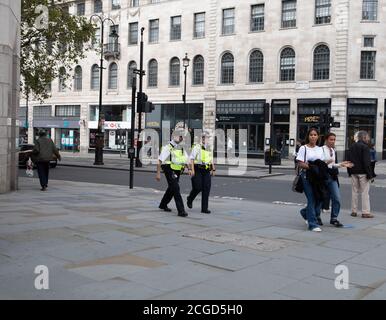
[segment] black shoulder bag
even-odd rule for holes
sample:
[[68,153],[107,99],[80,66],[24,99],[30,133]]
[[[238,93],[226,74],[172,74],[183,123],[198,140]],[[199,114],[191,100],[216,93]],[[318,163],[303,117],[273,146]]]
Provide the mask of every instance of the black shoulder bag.
[[[304,188],[302,180],[300,174],[301,170],[299,170],[299,163],[297,166],[297,173],[292,185],[292,191],[299,193],[303,193],[304,192]],[[306,146],[304,146],[305,150],[304,158],[304,162],[306,162]]]

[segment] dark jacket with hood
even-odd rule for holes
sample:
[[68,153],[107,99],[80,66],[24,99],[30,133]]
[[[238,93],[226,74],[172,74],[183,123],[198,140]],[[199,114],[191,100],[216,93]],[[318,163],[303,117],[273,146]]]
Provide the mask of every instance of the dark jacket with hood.
[[59,160],[61,158],[60,154],[53,141],[49,138],[45,136],[41,136],[35,143],[35,145],[33,150],[33,154],[36,161],[48,161],[53,160],[55,155]]

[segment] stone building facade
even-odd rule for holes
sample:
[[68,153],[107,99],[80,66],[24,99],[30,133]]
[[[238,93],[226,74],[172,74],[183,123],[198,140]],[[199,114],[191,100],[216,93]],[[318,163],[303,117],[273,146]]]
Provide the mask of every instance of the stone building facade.
[[19,66],[20,56],[19,52],[20,44],[20,31],[19,27],[20,23],[20,0],[0,0],[0,29],[2,30],[0,34],[0,193],[8,192],[17,189],[17,146],[18,136],[17,109],[19,105]]
[[[264,122],[264,103],[270,103],[273,109],[272,140],[283,156],[291,156],[297,140],[304,139],[308,127],[320,125],[326,111],[341,127],[332,129],[337,135],[337,148],[342,154],[351,145],[354,132],[360,129],[369,131],[379,157],[385,156],[386,148],[385,112],[386,90],[386,40],[384,32],[386,25],[386,1],[368,0],[353,1],[345,0],[197,0],[143,0],[85,0],[81,1],[68,1],[69,13],[89,16],[95,13],[110,17],[118,26],[119,55],[111,56],[105,64],[103,102],[109,115],[106,119],[106,149],[118,151],[121,143],[125,144],[130,127],[130,109],[131,91],[127,76],[133,66],[139,66],[139,30],[144,26],[144,68],[146,72],[144,90],[156,107],[152,114],[146,114],[145,126],[161,132],[164,121],[170,121],[172,125],[185,120],[191,128],[221,129],[235,129],[237,135],[239,129],[248,129],[247,143],[249,156],[259,156],[263,154],[271,134],[270,124]],[[85,153],[92,149],[97,117],[98,91],[96,73],[99,55],[92,51],[79,65],[78,82],[64,92],[60,92],[58,80],[52,83],[52,97],[41,106],[34,101],[29,111],[29,118],[34,125],[29,128],[29,142],[33,140],[33,128],[46,127],[62,149],[75,149]],[[187,107],[183,108],[182,99],[184,84],[183,59],[186,52],[191,61],[187,71]],[[109,43],[109,27],[104,34],[105,43]]]

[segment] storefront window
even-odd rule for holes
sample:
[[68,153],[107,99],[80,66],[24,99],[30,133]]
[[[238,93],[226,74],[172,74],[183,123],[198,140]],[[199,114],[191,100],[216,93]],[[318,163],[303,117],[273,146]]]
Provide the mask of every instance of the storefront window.
[[[234,129],[235,131],[235,139],[234,144],[235,152],[238,153],[241,146],[246,147],[249,155],[263,153],[264,149],[265,126],[264,117],[264,100],[248,100],[246,101],[217,101],[216,113],[217,115],[216,124],[216,128],[224,130],[226,137],[226,141],[228,141],[228,137],[229,131],[227,130]],[[239,141],[239,130],[247,130],[247,141]]]
[[60,150],[67,151],[72,151],[76,152],[80,151],[80,138],[79,129],[66,129],[62,128],[60,129],[56,129],[55,132],[55,140],[56,144]]
[[273,114],[273,144],[274,148],[281,152],[281,157],[286,159],[289,155],[289,141],[290,107],[290,100],[275,100],[272,102]]
[[330,99],[299,99],[298,102],[298,140],[305,141],[308,130],[313,127],[317,128],[322,136],[324,135],[326,129],[323,122],[323,114],[327,112],[331,115],[331,103]]
[[370,134],[371,143],[375,143],[376,131],[375,132],[376,127],[377,99],[348,99],[348,114],[347,137],[346,147],[348,150],[354,141],[354,134],[358,131],[366,131]]

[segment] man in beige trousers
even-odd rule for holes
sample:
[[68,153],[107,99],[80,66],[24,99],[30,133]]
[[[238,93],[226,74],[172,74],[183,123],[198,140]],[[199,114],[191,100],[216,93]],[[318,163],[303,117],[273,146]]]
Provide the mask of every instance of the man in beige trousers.
[[369,134],[365,131],[359,131],[356,136],[356,142],[350,147],[348,159],[347,160],[353,163],[353,167],[348,169],[348,173],[352,181],[352,216],[356,217],[358,212],[358,200],[359,194],[361,194],[362,204],[362,218],[372,218],[375,216],[371,214],[370,207],[370,199],[369,197],[370,181],[372,179],[371,162],[369,143],[370,139]]

